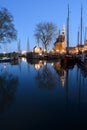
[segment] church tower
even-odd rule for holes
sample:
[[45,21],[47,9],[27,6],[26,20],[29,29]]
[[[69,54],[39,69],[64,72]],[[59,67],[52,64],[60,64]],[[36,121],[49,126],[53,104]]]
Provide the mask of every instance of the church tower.
[[62,25],[62,35],[65,35],[65,27],[66,26]]
[[61,33],[56,40],[56,42],[54,44],[54,50],[57,52],[62,53],[66,52],[66,42],[65,31],[65,27],[66,26],[62,25],[62,29]]
[[62,43],[62,48],[65,49],[66,47],[66,40],[65,31],[65,27],[63,23],[62,28],[62,37],[64,37],[64,41]]

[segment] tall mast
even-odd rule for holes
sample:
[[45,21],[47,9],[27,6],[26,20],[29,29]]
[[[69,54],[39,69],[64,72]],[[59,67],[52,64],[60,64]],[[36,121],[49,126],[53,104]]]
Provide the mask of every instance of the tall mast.
[[68,11],[67,24],[67,53],[69,53],[69,4],[68,6]]
[[27,40],[27,52],[31,51],[30,50],[29,43],[29,37]]
[[80,37],[80,45],[82,45],[82,21],[83,23],[82,18],[82,4],[81,7],[81,28],[80,32],[81,30],[80,34],[81,32]]
[[79,29],[78,31],[78,35],[77,40],[78,51],[79,53]]
[[79,45],[79,30],[78,32],[78,47]]
[[21,53],[20,41],[20,40],[19,38],[18,47],[18,53]]

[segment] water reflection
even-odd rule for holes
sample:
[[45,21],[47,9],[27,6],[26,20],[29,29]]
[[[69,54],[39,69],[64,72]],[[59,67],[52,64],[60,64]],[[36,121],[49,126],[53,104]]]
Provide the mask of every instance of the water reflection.
[[[72,65],[68,66],[64,68],[64,64],[61,64],[61,60],[56,61],[52,61],[30,60],[27,63],[26,59],[20,59],[20,60],[19,64],[15,65],[13,64],[12,66],[9,62],[9,66],[8,68],[8,64],[4,64],[3,69],[0,69],[1,70],[0,77],[0,108],[3,112],[7,107],[13,103],[15,98],[17,99],[14,105],[9,109],[8,114],[10,118],[8,120],[8,117],[6,113],[2,114],[3,120],[0,120],[2,125],[7,123],[4,121],[4,119],[15,127],[15,129],[19,128],[20,129],[24,129],[27,127],[30,129],[36,129],[40,128],[42,130],[42,129],[46,129],[48,124],[48,129],[54,128],[54,126],[58,128],[64,127],[63,128],[63,129],[67,128],[68,124],[72,125],[74,124],[78,126],[83,123],[81,122],[84,116],[86,120],[87,118],[87,77],[83,77],[81,70],[76,64],[72,67]],[[17,90],[17,86],[19,86],[18,88]]]
[[61,79],[62,87],[64,87],[65,80],[66,76],[66,71],[62,68],[60,59],[58,62],[54,62],[53,65],[57,73]]
[[87,70],[81,69],[83,68],[78,67],[77,70],[77,89],[78,103],[78,107],[80,111],[82,107],[82,103],[83,105],[87,103],[87,92],[86,94],[87,90],[87,75],[85,75]]
[[4,65],[3,68],[4,68],[0,74],[0,112],[4,112],[2,111],[6,110],[6,108],[10,107],[13,102],[15,98],[15,94],[18,84],[18,77],[17,77],[10,73],[9,74],[6,68],[7,66],[6,62],[5,64],[2,65]]
[[38,63],[34,64],[35,69],[38,70],[43,66],[43,62],[42,61],[38,61]]
[[13,60],[9,63],[12,65],[18,65],[19,64],[19,60]]
[[[83,89],[87,89],[83,86],[86,86],[86,80],[83,78],[85,77],[82,72],[81,68],[79,68],[75,65],[71,65],[66,68],[61,64],[61,60],[59,60],[51,63],[50,64],[45,61],[46,62],[41,62],[40,60],[40,64],[38,61],[38,64],[34,64],[34,68],[35,66],[37,70],[36,80],[38,81],[40,89],[41,88],[46,88],[50,89],[56,87],[56,86],[60,86],[65,87],[66,99],[66,103],[67,109],[68,111],[68,105],[70,92],[72,96],[72,100],[76,95],[76,101],[78,105],[81,105],[81,102],[84,98],[84,93],[82,98],[82,93]],[[72,91],[76,91],[74,95],[72,95]],[[61,84],[59,82],[60,80]],[[36,67],[37,66],[39,67]],[[73,85],[74,84],[76,85]]]
[[[43,67],[37,71],[36,80],[38,81],[40,89],[41,88],[51,89],[55,87],[56,87],[56,85],[58,82],[58,78],[55,72],[55,70],[54,72],[48,63],[46,63],[46,60],[44,65],[44,63],[44,62],[43,61],[44,66],[43,64]],[[42,66],[41,61],[38,65],[39,67],[38,68]],[[33,65],[35,66],[38,64]]]
[[38,60],[37,59],[35,60],[30,60],[29,59],[28,64],[30,63],[30,64],[35,66],[33,67],[37,70],[37,74],[36,78],[39,82],[39,86],[41,87],[42,85],[42,88],[51,88],[57,84],[59,84],[59,82],[61,82],[61,86],[64,87],[65,85],[65,80],[67,83],[67,76],[66,76],[68,72],[69,69],[73,69],[74,68],[74,64],[66,67],[61,63],[61,60],[56,61],[52,62],[52,61],[50,62]]

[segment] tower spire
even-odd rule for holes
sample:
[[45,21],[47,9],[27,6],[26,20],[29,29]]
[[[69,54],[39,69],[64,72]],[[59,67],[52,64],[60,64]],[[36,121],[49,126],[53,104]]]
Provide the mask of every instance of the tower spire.
[[63,23],[62,28],[62,35],[65,35],[65,27]]

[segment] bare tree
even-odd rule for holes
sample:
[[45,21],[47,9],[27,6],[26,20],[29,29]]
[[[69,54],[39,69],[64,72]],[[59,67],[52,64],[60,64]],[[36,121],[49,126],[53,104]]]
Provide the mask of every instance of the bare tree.
[[43,47],[46,51],[47,53],[48,48],[52,41],[56,38],[57,34],[57,26],[54,24],[50,22],[46,22],[42,23],[42,22],[36,25],[36,26],[34,35],[36,39],[37,43],[41,43]]
[[1,8],[0,13],[0,43],[7,43],[13,41],[11,40],[16,40],[17,36],[17,32],[14,26],[13,21],[13,17],[9,11],[5,8]]

